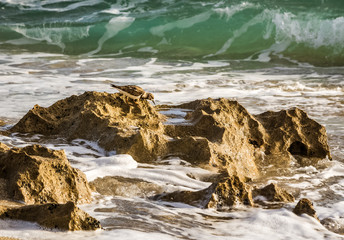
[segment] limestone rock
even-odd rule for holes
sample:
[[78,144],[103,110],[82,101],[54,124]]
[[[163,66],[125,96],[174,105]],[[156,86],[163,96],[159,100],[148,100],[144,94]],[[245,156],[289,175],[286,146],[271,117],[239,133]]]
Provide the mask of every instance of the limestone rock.
[[67,230],[71,231],[80,230],[95,230],[100,228],[100,223],[95,219],[80,209],[72,202],[68,202],[64,204],[56,204],[52,203],[37,205],[29,205],[18,207],[12,207],[8,208],[4,207],[0,207],[0,218],[36,222],[42,226],[48,228],[56,228],[62,230]]
[[327,141],[326,128],[308,117],[306,113],[300,109],[296,108],[290,108],[292,109],[275,112],[269,111],[255,116],[262,124],[268,134],[266,149],[266,154],[280,154],[289,153],[294,156],[299,157],[302,161],[302,157],[321,159],[327,157],[331,159],[329,148]]
[[297,203],[297,204],[293,211],[296,215],[299,215],[306,214],[312,217],[313,217],[319,221],[315,210],[312,203],[309,199],[303,198]]
[[71,201],[81,203],[89,202],[91,199],[91,192],[88,183],[84,174],[79,170],[71,167],[67,159],[63,150],[53,150],[37,145],[33,145],[22,148],[10,148],[0,142],[0,177],[6,182],[7,197],[11,199],[23,201],[29,204],[39,204],[52,202],[55,203],[64,203]]
[[164,149],[164,144],[167,140],[163,134],[163,127],[162,122],[165,118],[160,114],[146,101],[139,101],[135,104],[133,100],[124,99],[123,95],[95,92],[87,92],[78,96],[74,95],[68,98],[59,101],[47,108],[36,105],[10,130],[11,132],[32,133],[37,133],[49,136],[58,135],[70,139],[80,138],[98,142],[99,145],[109,151],[115,149],[118,153],[129,154],[137,161],[146,162],[151,161],[156,159]]
[[230,208],[239,204],[245,204],[243,205],[253,206],[252,194],[250,186],[241,181],[238,176],[232,176],[230,177],[226,177],[212,184],[207,188],[203,190],[197,191],[181,191],[155,196],[154,199],[157,200],[181,202],[191,205],[204,208],[214,208],[218,210],[225,210]]
[[227,99],[203,99],[176,106],[170,106],[170,108],[180,108],[192,110],[186,116],[187,124],[163,124],[166,118],[146,101],[128,102],[119,94],[113,94],[94,92],[85,92],[84,94],[67,98],[59,101],[46,109],[37,105],[31,110],[12,128],[9,132],[37,133],[49,136],[59,135],[70,140],[80,138],[95,141],[107,151],[114,150],[121,154],[130,154],[137,162],[151,162],[155,160],[176,156],[193,164],[216,171],[225,171],[230,175],[236,175],[243,181],[259,177],[264,166],[288,167],[291,161],[296,158],[301,165],[312,164],[325,157],[331,158],[329,150],[325,128],[310,118],[302,110],[295,108],[278,112],[268,112],[253,116],[242,106],[236,101],[231,101]]
[[295,200],[293,196],[285,190],[273,183],[272,183],[262,188],[255,191],[254,190],[254,195],[260,195],[265,197],[268,201],[275,202],[294,202]]
[[236,101],[221,98],[216,100],[210,99],[198,100],[185,104],[180,105],[175,107],[181,108],[192,109],[193,111],[189,113],[186,118],[193,124],[181,125],[174,125],[166,126],[166,134],[178,140],[169,142],[170,155],[178,155],[184,159],[196,163],[201,163],[215,167],[219,169],[226,169],[229,175],[238,175],[241,179],[250,178],[255,178],[260,175],[255,161],[256,153],[264,150],[263,146],[265,142],[265,131],[261,124],[242,106]]

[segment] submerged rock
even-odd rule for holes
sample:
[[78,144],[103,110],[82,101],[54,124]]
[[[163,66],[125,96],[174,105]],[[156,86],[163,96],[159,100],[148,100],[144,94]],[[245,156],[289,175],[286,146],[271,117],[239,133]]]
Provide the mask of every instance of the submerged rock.
[[285,190],[273,183],[270,184],[260,189],[258,189],[254,191],[254,195],[256,196],[260,195],[266,198],[267,201],[276,202],[294,202],[295,200],[293,196]]
[[197,191],[179,191],[171,193],[158,195],[152,199],[158,200],[178,202],[184,203],[198,207],[205,208],[214,208],[218,210],[225,210],[230,208],[239,204],[245,204],[243,205],[253,206],[252,194],[250,186],[241,181],[238,176],[229,176],[231,177],[226,177],[212,184],[207,188],[203,190]]
[[51,203],[38,205],[29,205],[18,207],[0,207],[0,218],[36,222],[42,226],[47,228],[73,231],[78,230],[95,230],[100,228],[100,223],[95,219],[80,209],[72,202],[68,202],[64,204],[55,204]]
[[299,215],[306,214],[312,217],[313,217],[319,221],[319,219],[318,218],[312,202],[309,199],[303,198],[301,199],[300,199],[293,211],[296,215]]
[[22,201],[28,204],[39,204],[52,202],[55,203],[64,203],[71,201],[81,203],[85,203],[91,201],[91,191],[85,176],[80,170],[71,167],[67,159],[63,150],[53,150],[37,145],[33,145],[22,148],[11,148],[0,142],[0,175],[2,180],[6,186],[6,190],[5,197],[10,199]]
[[336,233],[344,235],[344,218],[340,218],[342,217],[338,218],[326,218],[322,220],[321,219],[321,224],[327,228],[329,230]]
[[129,178],[114,176],[109,176],[102,178],[98,178],[91,182],[90,181],[90,186],[94,188],[97,192],[103,195],[121,196],[126,197],[147,197],[155,195],[163,192],[163,188],[156,184],[152,183],[139,179],[133,178]]

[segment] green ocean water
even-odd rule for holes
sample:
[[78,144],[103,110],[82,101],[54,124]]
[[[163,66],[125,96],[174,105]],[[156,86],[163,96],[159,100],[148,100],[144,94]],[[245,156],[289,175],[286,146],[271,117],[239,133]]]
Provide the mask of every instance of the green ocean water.
[[126,57],[155,57],[163,59],[210,60],[218,59],[225,60],[250,60],[264,62],[287,61],[307,63],[320,66],[344,66],[344,0],[297,0],[231,1],[181,1],[177,0],[157,1],[129,1],[91,0],[82,1],[32,0],[23,1],[15,0],[0,0],[0,49],[11,50],[26,50],[36,52],[59,53],[70,55],[80,55]]

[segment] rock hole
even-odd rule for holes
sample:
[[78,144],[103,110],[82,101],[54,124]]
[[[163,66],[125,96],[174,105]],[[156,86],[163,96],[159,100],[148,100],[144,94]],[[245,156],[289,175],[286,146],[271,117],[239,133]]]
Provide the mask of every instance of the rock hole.
[[288,150],[292,155],[296,155],[307,156],[307,146],[301,142],[300,141],[296,141],[292,143],[288,149]]

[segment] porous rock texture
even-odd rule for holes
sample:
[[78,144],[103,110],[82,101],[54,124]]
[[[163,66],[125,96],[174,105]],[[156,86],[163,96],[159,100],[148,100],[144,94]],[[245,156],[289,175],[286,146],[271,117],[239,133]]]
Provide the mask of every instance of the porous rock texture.
[[122,95],[96,92],[87,92],[78,96],[74,95],[68,98],[58,101],[50,107],[46,108],[35,105],[11,130],[11,132],[32,133],[37,133],[49,136],[59,135],[71,139],[75,139],[79,138],[99,142],[97,143],[107,151],[115,150],[119,153],[130,154],[135,160],[143,162],[151,161],[163,152],[163,148],[167,138],[162,134],[163,130],[163,116],[156,111],[147,101],[139,101],[135,102]]
[[295,198],[289,193],[285,190],[279,187],[277,184],[272,183],[260,189],[257,189],[253,191],[253,195],[256,196],[260,195],[261,196],[265,197],[267,201],[276,202],[294,202],[295,200]]
[[85,203],[91,201],[91,191],[85,176],[80,170],[71,167],[67,159],[63,150],[53,150],[37,145],[32,145],[21,148],[11,148],[0,142],[0,177],[1,181],[6,187],[0,192],[4,192],[0,197],[15,200],[23,201],[28,204],[57,203],[64,203],[71,201],[78,203]]
[[241,181],[239,177],[234,175],[235,176],[231,176],[225,177],[216,182],[212,184],[207,188],[203,190],[197,191],[179,191],[166,194],[161,194],[154,197],[155,200],[170,201],[180,202],[184,203],[198,207],[205,208],[214,208],[218,210],[225,210],[237,205],[242,204],[250,206],[253,206],[252,194],[250,186]]
[[71,231],[80,230],[95,230],[100,228],[100,223],[95,219],[80,209],[72,202],[68,202],[64,204],[49,203],[45,204],[29,205],[17,207],[8,207],[0,206],[0,218],[36,222],[42,226],[51,229],[55,228],[61,230],[67,230]]
[[299,201],[295,207],[293,211],[296,215],[299,215],[306,214],[312,217],[313,217],[319,221],[319,219],[318,218],[312,202],[308,199],[307,198],[303,198],[299,200]]
[[[298,108],[292,108],[287,110],[282,110],[278,112],[273,112],[269,111],[255,116],[258,121],[260,121],[266,130],[267,134],[265,148],[265,154],[268,155],[274,156],[290,154],[297,158],[302,165],[310,165],[310,164],[326,157],[332,160],[327,140],[326,128],[308,117],[307,113]],[[272,163],[276,162],[280,158],[274,158]]]
[[25,133],[37,133],[50,136],[58,135],[70,139],[80,138],[95,141],[106,150],[115,150],[119,153],[130,154],[137,162],[148,162],[173,156],[179,157],[196,165],[218,171],[225,171],[230,175],[236,175],[243,181],[260,177],[260,168],[271,164],[287,167],[293,156],[302,164],[307,165],[326,157],[331,158],[329,150],[325,128],[310,118],[302,110],[295,108],[278,112],[268,112],[255,116],[251,115],[247,110],[236,101],[225,99],[203,99],[176,106],[166,106],[170,108],[182,108],[191,110],[186,117],[187,123],[179,124],[164,124],[165,116],[160,113],[146,101],[139,101],[135,102],[119,94],[114,94],[94,92],[85,92],[84,94],[67,98],[59,101],[47,108],[41,107],[37,105],[24,116],[10,131]]

